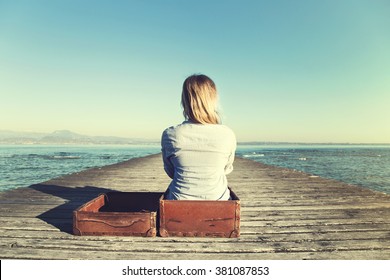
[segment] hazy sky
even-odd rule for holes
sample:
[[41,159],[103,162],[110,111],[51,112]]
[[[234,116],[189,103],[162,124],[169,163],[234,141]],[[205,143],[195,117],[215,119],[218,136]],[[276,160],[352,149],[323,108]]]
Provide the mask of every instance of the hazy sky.
[[210,76],[217,84],[225,123],[234,130],[239,141],[365,142],[376,143],[390,142],[390,0],[279,1],[261,0],[245,1],[199,0],[195,1],[145,0],[112,1],[0,0],[0,129],[45,132],[61,129],[66,129],[89,135],[105,135],[159,139],[162,130],[183,120],[180,99],[182,82],[189,74],[202,73]]

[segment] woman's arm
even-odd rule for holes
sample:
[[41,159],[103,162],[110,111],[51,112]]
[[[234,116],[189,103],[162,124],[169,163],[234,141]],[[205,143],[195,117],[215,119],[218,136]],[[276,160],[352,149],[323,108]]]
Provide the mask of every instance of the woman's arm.
[[233,165],[235,154],[235,152],[232,152],[229,156],[228,161],[226,165],[224,170],[226,175],[231,173],[233,170]]
[[164,168],[165,171],[168,176],[173,179],[174,175],[174,167],[172,163],[169,158],[170,158],[171,154],[172,153],[168,152],[167,145],[168,147],[170,146],[166,143],[170,143],[169,142],[167,134],[167,130],[165,130],[162,135],[161,140],[161,144],[162,150],[161,148]]
[[237,145],[236,139],[234,133],[232,133],[232,146],[230,154],[224,170],[226,175],[231,173],[233,170],[233,164],[235,156],[235,153]]
[[173,179],[174,175],[174,168],[171,162],[167,156],[166,153],[165,149],[163,147],[162,152],[162,154],[164,166],[164,169],[166,173],[169,177]]

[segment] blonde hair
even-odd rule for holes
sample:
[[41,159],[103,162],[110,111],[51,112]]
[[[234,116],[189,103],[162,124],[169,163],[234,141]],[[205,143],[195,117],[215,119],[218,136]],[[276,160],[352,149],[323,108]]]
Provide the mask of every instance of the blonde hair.
[[191,75],[184,81],[183,86],[181,102],[183,109],[183,114],[186,119],[191,121],[195,123],[206,124],[220,124],[220,119],[219,115],[217,111],[218,101],[218,97],[216,87],[214,82],[210,78],[205,75]]

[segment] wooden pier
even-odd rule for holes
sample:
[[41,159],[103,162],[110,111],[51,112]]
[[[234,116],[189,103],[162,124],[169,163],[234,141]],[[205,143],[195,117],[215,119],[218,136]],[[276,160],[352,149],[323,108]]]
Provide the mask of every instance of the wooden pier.
[[161,155],[154,155],[100,168],[92,169],[58,178],[39,184],[0,193],[0,259],[183,259],[274,259],[278,260],[289,259],[366,259],[390,259],[390,195],[385,194],[287,169],[272,167],[241,158],[236,159],[233,173],[228,177],[229,183],[241,200],[241,236],[237,238],[165,238],[76,236],[72,234],[72,213],[76,208],[100,194],[109,191],[165,191],[169,181],[162,168]]

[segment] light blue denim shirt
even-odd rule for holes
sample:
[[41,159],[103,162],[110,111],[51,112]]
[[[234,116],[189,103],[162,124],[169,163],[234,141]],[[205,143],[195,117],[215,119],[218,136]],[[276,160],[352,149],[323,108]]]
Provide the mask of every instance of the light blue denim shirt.
[[215,124],[197,124],[186,121],[181,124],[168,128],[163,132],[161,141],[163,162],[165,171],[172,180],[168,188],[168,195],[167,199],[180,200],[188,199],[195,200],[228,200],[230,195],[228,188],[226,175],[232,172],[234,158],[236,147],[236,139],[232,130],[225,125]]

